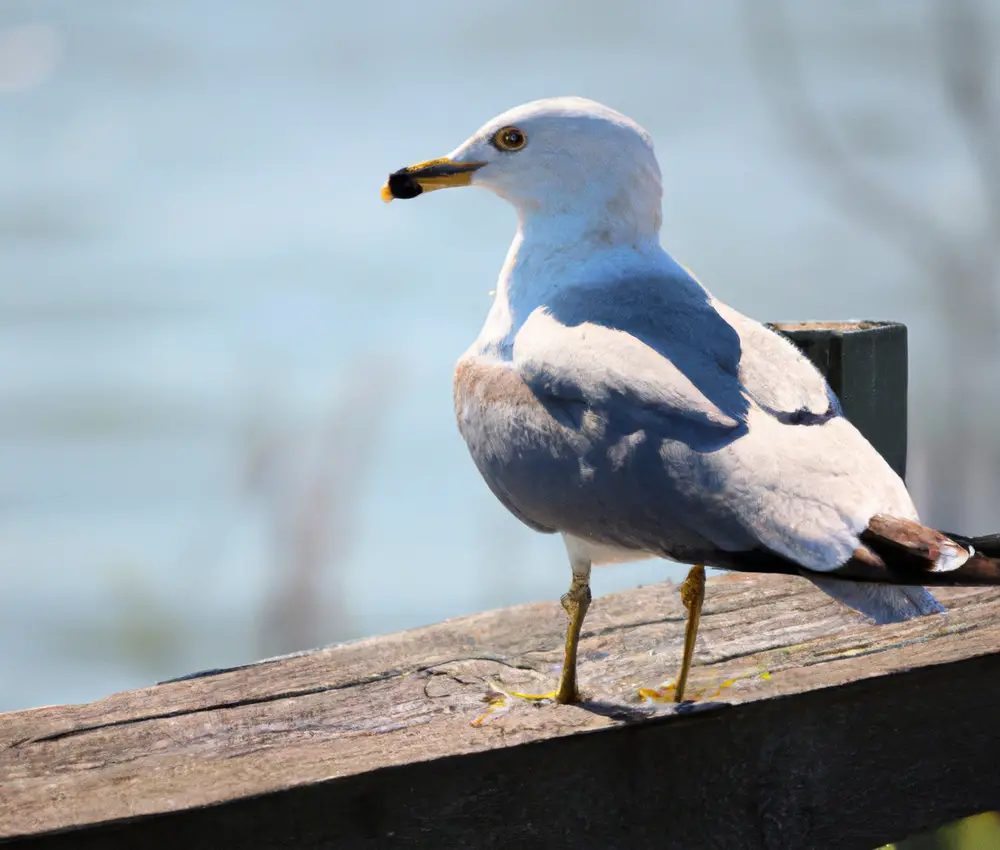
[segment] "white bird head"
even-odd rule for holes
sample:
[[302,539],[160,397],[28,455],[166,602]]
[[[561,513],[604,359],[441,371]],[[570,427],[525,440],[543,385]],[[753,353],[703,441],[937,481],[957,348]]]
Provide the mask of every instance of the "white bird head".
[[383,200],[407,199],[442,188],[470,185],[485,187],[514,205],[522,220],[554,216],[593,219],[646,233],[657,233],[661,222],[661,176],[650,135],[632,119],[594,101],[575,97],[563,97],[536,101],[513,108],[491,120],[447,156],[406,167],[391,174],[382,190]]

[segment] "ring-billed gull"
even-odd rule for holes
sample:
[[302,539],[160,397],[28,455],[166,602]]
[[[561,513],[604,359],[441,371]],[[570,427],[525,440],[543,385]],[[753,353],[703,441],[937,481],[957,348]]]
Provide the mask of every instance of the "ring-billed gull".
[[[411,198],[439,188],[470,185],[488,188],[515,206],[519,222],[483,329],[454,370],[454,400],[459,429],[487,485],[512,513],[536,531],[562,533],[572,570],[571,586],[561,600],[569,618],[564,664],[556,697],[560,702],[577,702],[576,656],[581,627],[591,600],[591,566],[659,555],[694,565],[681,589],[689,613],[675,700],[683,700],[704,593],[704,567],[802,573],[826,592],[881,624],[944,610],[921,584],[948,583],[970,559],[984,580],[997,580],[997,563],[922,525],[902,480],[845,417],[824,378],[788,341],[716,299],[660,246],[662,179],[650,136],[637,123],[610,108],[582,98],[554,98],[522,105],[494,118],[447,156],[395,171],[382,189],[383,199]],[[854,582],[843,576],[896,583]]]

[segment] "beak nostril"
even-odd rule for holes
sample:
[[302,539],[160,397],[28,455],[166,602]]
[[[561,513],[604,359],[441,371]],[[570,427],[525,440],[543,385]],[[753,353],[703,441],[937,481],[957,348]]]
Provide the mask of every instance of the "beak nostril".
[[388,179],[388,189],[394,199],[411,199],[421,194],[424,190],[409,172],[408,174],[404,168],[391,174]]

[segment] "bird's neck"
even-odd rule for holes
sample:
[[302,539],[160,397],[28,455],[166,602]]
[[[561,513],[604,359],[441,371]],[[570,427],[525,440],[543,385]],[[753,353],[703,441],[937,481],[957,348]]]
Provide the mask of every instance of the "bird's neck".
[[546,305],[556,293],[575,286],[611,283],[625,275],[658,267],[669,259],[659,243],[658,227],[641,232],[635,228],[603,227],[579,217],[565,215],[557,217],[536,218],[521,216],[518,229],[499,275],[493,304],[479,336],[473,346],[474,353],[508,360],[512,358],[513,341],[520,327],[535,310]]

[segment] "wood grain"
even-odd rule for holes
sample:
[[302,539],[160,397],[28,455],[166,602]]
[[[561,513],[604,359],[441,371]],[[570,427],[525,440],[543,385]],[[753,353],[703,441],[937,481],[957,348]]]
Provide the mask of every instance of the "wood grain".
[[585,705],[566,707],[507,699],[476,725],[497,690],[548,691],[556,684],[565,620],[557,602],[522,606],[108,697],[88,705],[51,707],[0,715],[0,837],[30,847],[476,847],[513,839],[548,847],[615,847],[649,839],[657,847],[870,847],[1000,803],[1000,753],[994,720],[1000,707],[1000,589],[952,588],[937,591],[949,613],[876,628],[795,577],[731,575],[710,580],[690,692],[703,701],[677,711],[671,704],[639,704],[636,688],[656,686],[674,674],[684,633],[677,587],[663,584],[596,599],[586,623],[579,668]]

